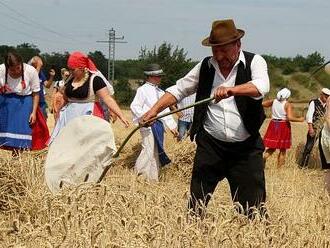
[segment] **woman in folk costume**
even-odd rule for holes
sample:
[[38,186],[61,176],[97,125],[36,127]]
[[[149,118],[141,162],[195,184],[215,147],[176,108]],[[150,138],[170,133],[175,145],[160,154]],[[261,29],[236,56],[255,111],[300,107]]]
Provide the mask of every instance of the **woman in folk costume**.
[[291,94],[290,90],[286,88],[282,88],[277,94],[276,99],[264,101],[263,104],[264,107],[272,107],[272,119],[270,122],[267,130],[263,140],[266,148],[267,148],[264,154],[264,162],[274,153],[276,149],[280,150],[278,155],[277,164],[278,168],[285,164],[286,150],[291,147],[291,127],[290,122],[303,122],[305,117],[295,117],[292,104],[288,100]]
[[38,108],[40,87],[38,74],[35,68],[22,62],[22,57],[13,51],[8,53],[5,57],[4,64],[0,64],[0,148],[13,150],[13,155],[17,155],[19,151],[26,149],[38,150],[42,149],[46,146],[46,142],[49,138],[49,134],[47,125],[39,107]]
[[[140,131],[142,138],[142,150],[135,164],[134,168],[137,173],[143,175],[148,179],[158,181],[160,167],[165,165],[171,162],[167,156],[163,148],[164,134],[164,123],[176,137],[177,131],[176,129],[177,125],[171,114],[155,122],[151,127],[145,128],[141,128]],[[165,92],[158,87],[161,81],[161,76],[164,75],[163,71],[158,64],[151,64],[146,67],[144,72],[146,79],[145,83],[137,89],[137,91],[133,101],[130,106],[133,116],[133,122],[138,125],[140,119],[158,100]],[[169,112],[169,109],[165,109],[161,114]]]
[[57,121],[49,142],[50,145],[62,128],[71,120],[76,117],[84,115],[93,115],[104,119],[104,114],[98,99],[101,99],[113,113],[115,113],[125,126],[128,127],[129,123],[116,102],[110,94],[110,85],[100,71],[98,71],[95,65],[89,57],[79,52],[74,52],[69,56],[67,64],[69,69],[72,71],[72,77],[68,79],[67,83],[65,85],[64,94],[64,98],[67,103],[61,110],[58,121]]
[[325,120],[323,128],[320,134],[319,143],[319,149],[321,161],[321,166],[324,171],[325,169],[325,186],[329,194],[330,194],[330,97],[328,97],[326,104]]
[[65,105],[64,96],[63,98],[64,92],[64,84],[66,80],[70,75],[69,69],[63,68],[61,70],[61,75],[62,79],[60,81],[56,81],[54,87],[53,95],[52,96],[51,109],[54,117],[55,123],[55,125],[58,119],[61,108]]

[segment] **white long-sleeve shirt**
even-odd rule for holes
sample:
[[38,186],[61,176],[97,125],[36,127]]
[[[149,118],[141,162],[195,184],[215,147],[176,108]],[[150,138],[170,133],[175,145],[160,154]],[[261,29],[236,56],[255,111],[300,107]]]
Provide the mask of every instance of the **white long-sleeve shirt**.
[[[186,107],[195,103],[196,95],[197,94],[192,94],[194,95],[191,95],[182,99],[181,101],[177,103],[178,109]],[[178,119],[180,120],[188,122],[192,122],[193,121],[194,107],[186,109],[182,111],[181,110],[182,115],[183,116]]]
[[[311,101],[309,105],[308,110],[306,114],[306,119],[307,123],[312,124],[313,122],[313,117],[315,110],[315,105],[314,101]],[[320,101],[324,108],[326,105],[326,103],[322,103],[321,99],[319,98],[317,99]]]
[[7,82],[6,82],[5,81],[5,75],[6,69],[4,64],[0,64],[0,86],[4,86],[7,83],[8,87],[12,90],[11,91],[6,93],[15,93],[18,95],[29,95],[33,92],[39,92],[40,90],[40,85],[38,73],[36,69],[30,65],[23,63],[24,69],[24,78],[26,86],[24,90],[21,83],[22,81],[22,77],[14,78],[11,77],[8,72],[7,78]]
[[[209,104],[206,117],[204,124],[204,129],[215,138],[222,141],[231,142],[243,141],[251,135],[247,131],[244,125],[233,96],[230,97],[222,100],[216,104],[213,102]],[[257,89],[262,96],[256,97],[251,97],[254,99],[262,99],[269,91],[270,86],[266,61],[261,56],[256,54],[251,63],[251,82]],[[166,90],[170,93],[179,101],[183,98],[196,92],[199,80],[199,77],[202,60],[184,77],[178,80],[175,85]],[[217,62],[212,56],[209,61],[209,66],[213,66],[215,69],[215,74],[211,94],[212,97],[215,91],[219,86],[230,87],[235,85],[236,76],[239,63],[242,61],[245,66],[246,62],[243,51],[240,51],[239,57],[232,70],[226,78],[222,75]]]
[[[138,124],[140,118],[148,111],[152,108],[155,103],[159,100],[161,96],[163,96],[165,92],[155,85],[151,83],[147,82],[137,89],[136,94],[130,106],[130,108],[133,114],[133,123]],[[170,115],[160,119],[168,128],[172,130],[176,128],[177,124],[172,115]],[[170,112],[169,108],[164,109],[159,115]]]

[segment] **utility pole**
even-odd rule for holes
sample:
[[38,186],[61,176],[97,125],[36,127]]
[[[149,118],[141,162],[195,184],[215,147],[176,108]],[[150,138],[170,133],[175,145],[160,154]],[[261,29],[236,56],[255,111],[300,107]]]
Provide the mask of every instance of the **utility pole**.
[[109,31],[109,35],[108,40],[103,41],[105,40],[97,41],[98,42],[103,43],[107,43],[109,44],[109,48],[108,67],[108,81],[114,81],[115,69],[115,44],[118,43],[127,43],[126,41],[122,41],[124,40],[124,36],[120,37],[116,37],[115,31],[112,27]]

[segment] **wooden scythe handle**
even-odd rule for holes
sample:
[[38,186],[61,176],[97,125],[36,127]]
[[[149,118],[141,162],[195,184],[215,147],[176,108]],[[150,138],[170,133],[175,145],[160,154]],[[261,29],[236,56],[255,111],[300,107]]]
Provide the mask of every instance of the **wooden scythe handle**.
[[[141,124],[132,130],[120,146],[117,151],[113,156],[113,158],[117,158],[122,150],[129,140],[137,130],[148,125],[148,123],[150,123],[157,120],[167,116],[181,111],[198,105],[205,104],[215,99],[213,98],[215,97],[210,97],[194,103],[183,108],[172,111],[155,117],[149,120],[148,122]],[[106,166],[103,172],[97,182],[101,182],[105,176],[107,172],[111,166],[111,164],[107,166]]]

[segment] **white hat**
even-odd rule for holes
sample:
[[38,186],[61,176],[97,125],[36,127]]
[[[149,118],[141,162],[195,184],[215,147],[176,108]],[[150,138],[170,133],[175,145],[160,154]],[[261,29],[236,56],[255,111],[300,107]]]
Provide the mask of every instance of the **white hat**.
[[289,89],[285,88],[281,89],[277,94],[277,100],[281,101],[287,99],[291,96],[291,91]]
[[321,91],[323,94],[330,95],[330,89],[326,88],[323,88]]

